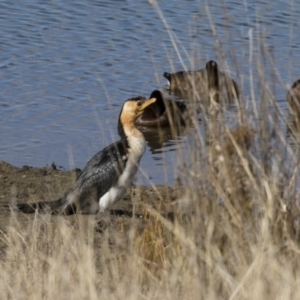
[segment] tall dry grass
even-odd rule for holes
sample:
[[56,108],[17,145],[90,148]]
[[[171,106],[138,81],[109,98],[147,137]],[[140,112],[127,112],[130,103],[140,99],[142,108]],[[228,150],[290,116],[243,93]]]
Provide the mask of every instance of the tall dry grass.
[[13,215],[6,231],[1,233],[2,241],[6,246],[5,254],[0,261],[0,299],[183,299],[300,299],[300,258],[299,161],[299,152],[290,145],[285,135],[286,113],[278,108],[276,100],[268,88],[261,57],[251,62],[259,77],[260,87],[259,100],[254,90],[250,100],[244,99],[243,94],[231,113],[235,114],[235,125],[227,124],[226,113],[220,111],[213,119],[203,110],[202,119],[205,128],[204,133],[197,127],[190,138],[187,152],[178,152],[181,188],[181,193],[173,203],[175,213],[172,219],[162,215],[159,209],[144,204],[144,225],[140,229],[133,217],[131,226],[125,229],[121,221],[112,231],[109,226],[100,234],[96,232],[93,218],[78,216],[71,221],[67,218],[36,215],[33,221],[21,224]]

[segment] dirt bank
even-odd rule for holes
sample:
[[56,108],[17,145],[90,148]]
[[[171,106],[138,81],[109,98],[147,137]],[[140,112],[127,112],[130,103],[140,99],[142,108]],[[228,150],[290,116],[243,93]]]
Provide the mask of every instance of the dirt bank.
[[[53,165],[49,167],[39,168],[35,168],[27,166],[20,168],[15,167],[5,162],[0,162],[0,203],[28,203],[32,202],[54,200],[60,197],[66,189],[70,188],[80,170],[73,170],[68,172],[59,170]],[[174,201],[178,196],[178,189],[167,186],[155,186],[149,187],[139,186],[135,186],[114,206],[108,214],[95,216],[79,216],[84,221],[92,221],[95,232],[100,234],[105,230],[113,231],[118,229],[121,222],[123,230],[127,230],[134,221],[142,224],[148,205],[156,209],[163,215],[168,218],[173,217]],[[20,212],[12,211],[6,208],[0,207],[0,227],[1,233],[6,232],[6,227],[13,215],[19,224],[31,222],[35,219],[35,214],[24,214]],[[77,214],[72,216],[63,216],[68,221],[73,222],[79,218]],[[51,222],[55,222],[56,219],[63,218],[60,216],[48,216]]]

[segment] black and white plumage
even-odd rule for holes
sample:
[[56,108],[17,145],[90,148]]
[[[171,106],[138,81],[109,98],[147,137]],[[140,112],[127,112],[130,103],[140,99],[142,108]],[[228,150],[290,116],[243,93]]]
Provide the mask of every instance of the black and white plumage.
[[64,196],[55,201],[40,202],[28,204],[17,204],[16,208],[25,213],[32,213],[37,210],[44,213],[47,212],[54,214],[65,214],[67,215],[79,212],[87,214],[94,214],[105,211],[120,199],[131,185],[137,171],[140,160],[145,150],[145,140],[142,133],[135,127],[135,121],[143,112],[147,107],[157,100],[154,98],[147,100],[139,97],[133,99],[127,100],[123,105],[119,118],[118,130],[121,137],[121,140],[108,146],[93,156],[79,175],[76,180],[72,188],[66,192]]

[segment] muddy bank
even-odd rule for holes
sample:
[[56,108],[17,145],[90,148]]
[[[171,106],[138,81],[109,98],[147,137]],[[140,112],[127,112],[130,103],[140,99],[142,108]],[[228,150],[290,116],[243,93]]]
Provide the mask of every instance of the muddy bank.
[[[25,203],[54,200],[58,199],[67,189],[71,187],[80,170],[76,169],[69,172],[58,170],[55,165],[42,168],[36,168],[25,166],[21,168],[15,167],[5,162],[0,162],[0,204],[9,203]],[[121,218],[125,224],[130,223],[134,215],[135,219],[142,219],[145,212],[145,207],[148,205],[156,209],[163,215],[169,218],[172,214],[174,210],[174,201],[178,198],[179,192],[178,188],[163,185],[159,186],[133,186],[120,201],[113,206],[110,212],[102,216],[81,216],[87,219],[95,219],[96,224],[96,228],[106,220],[111,226]],[[3,231],[12,212],[20,222],[34,218],[34,214],[30,215],[26,215],[20,212],[13,212],[6,208],[0,207],[0,227]],[[64,216],[64,218],[71,220],[76,218],[76,216]]]

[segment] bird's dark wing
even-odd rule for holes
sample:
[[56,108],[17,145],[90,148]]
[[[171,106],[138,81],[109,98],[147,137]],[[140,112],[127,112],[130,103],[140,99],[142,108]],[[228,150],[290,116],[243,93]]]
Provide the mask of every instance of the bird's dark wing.
[[85,193],[88,189],[93,188],[97,188],[98,197],[100,197],[106,193],[117,181],[118,178],[124,169],[127,161],[127,152],[126,144],[121,141],[119,141],[106,147],[101,151],[100,151],[93,156],[79,175],[76,180],[76,185],[82,193]]

